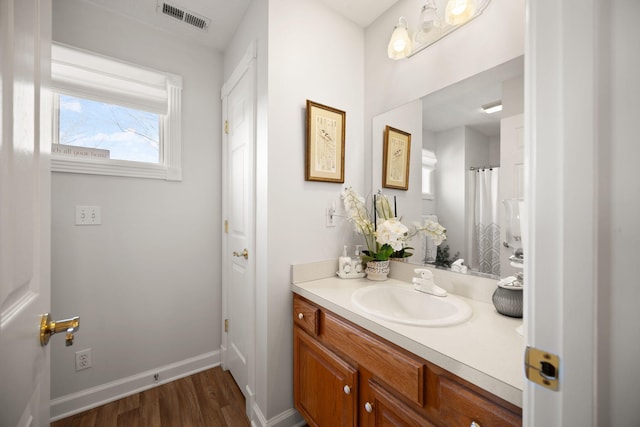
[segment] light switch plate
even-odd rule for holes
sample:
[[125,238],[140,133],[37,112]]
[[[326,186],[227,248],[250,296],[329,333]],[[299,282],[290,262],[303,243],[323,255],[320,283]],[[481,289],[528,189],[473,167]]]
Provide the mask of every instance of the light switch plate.
[[75,225],[101,225],[101,210],[100,206],[76,206],[75,217]]

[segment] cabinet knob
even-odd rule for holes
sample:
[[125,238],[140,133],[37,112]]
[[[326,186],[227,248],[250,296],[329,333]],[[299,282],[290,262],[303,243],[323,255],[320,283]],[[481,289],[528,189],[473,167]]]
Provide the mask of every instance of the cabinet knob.
[[298,315],[298,319],[302,320],[304,317],[303,313],[299,313]]
[[475,421],[472,421],[470,425],[470,427],[481,427],[481,425]]
[[365,409],[367,413],[371,413],[373,411],[373,407],[370,402],[366,402],[364,406]]
[[350,385],[345,385],[343,389],[345,394],[349,395],[351,391],[350,387],[348,386]]

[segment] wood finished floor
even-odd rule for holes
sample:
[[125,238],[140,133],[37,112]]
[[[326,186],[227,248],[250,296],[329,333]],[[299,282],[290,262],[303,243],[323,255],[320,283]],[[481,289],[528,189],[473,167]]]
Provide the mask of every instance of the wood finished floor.
[[245,414],[245,399],[229,372],[216,367],[130,396],[64,419],[51,423],[50,427],[215,427],[220,426],[243,427],[251,426]]

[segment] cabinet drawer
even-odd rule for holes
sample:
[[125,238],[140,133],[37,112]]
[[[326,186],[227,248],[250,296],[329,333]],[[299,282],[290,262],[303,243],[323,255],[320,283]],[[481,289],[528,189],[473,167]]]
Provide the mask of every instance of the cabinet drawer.
[[339,351],[368,369],[374,377],[381,380],[403,396],[422,407],[424,403],[424,394],[425,369],[424,364],[402,352],[388,343],[382,341],[372,336],[364,334],[362,331],[327,312],[323,312],[321,338],[325,344]]
[[474,421],[481,426],[503,427],[521,426],[521,416],[474,392],[459,384],[444,377],[440,377],[440,386],[441,417],[447,426],[469,426]]
[[319,308],[303,299],[295,295],[293,303],[293,313],[294,323],[309,333],[316,337],[319,333]]

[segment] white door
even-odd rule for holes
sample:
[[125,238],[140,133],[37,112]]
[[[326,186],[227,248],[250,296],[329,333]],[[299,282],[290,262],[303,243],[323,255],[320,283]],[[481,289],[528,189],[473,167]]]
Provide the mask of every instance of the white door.
[[2,136],[0,151],[0,426],[49,426],[49,349],[40,345],[39,338],[40,314],[48,312],[50,304],[50,175],[48,157],[50,151],[49,102],[48,92],[44,88],[48,85],[50,46],[51,3],[47,0],[0,0],[0,92],[2,111],[0,126]]
[[[508,199],[524,198],[524,114],[514,115],[501,120],[500,141],[500,194],[499,198],[501,242],[506,242],[506,213],[504,205],[502,201]],[[509,258],[513,253],[511,248],[508,248],[501,244],[501,254],[500,261],[502,277],[514,275],[522,270],[511,266]]]
[[255,254],[254,233],[255,227],[254,198],[255,90],[255,62],[250,54],[247,61],[243,61],[223,88],[223,113],[225,122],[224,165],[223,169],[224,181],[224,206],[226,247],[224,259],[223,294],[223,320],[226,332],[223,336],[223,367],[229,370],[245,396],[247,404],[247,415],[251,418],[252,396],[253,355],[255,350],[255,296],[254,288]]

